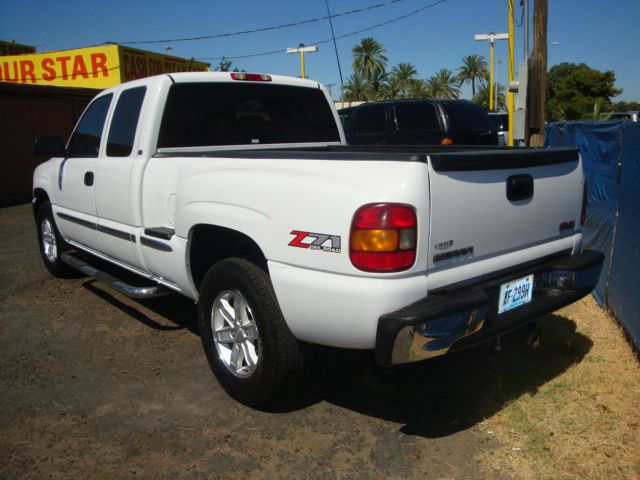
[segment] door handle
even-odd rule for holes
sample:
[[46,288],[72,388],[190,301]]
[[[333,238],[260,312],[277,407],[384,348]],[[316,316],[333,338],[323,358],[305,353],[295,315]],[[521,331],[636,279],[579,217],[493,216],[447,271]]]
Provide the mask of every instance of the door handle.
[[87,186],[92,186],[94,182],[94,173],[90,171],[87,171],[84,176],[84,184]]

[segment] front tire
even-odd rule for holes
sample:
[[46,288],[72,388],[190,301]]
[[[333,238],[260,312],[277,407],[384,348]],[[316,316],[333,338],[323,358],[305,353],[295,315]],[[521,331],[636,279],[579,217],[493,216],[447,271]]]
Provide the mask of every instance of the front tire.
[[48,201],[39,206],[37,217],[37,228],[39,249],[43,262],[50,273],[56,277],[65,278],[71,276],[73,270],[61,260],[62,253],[69,248],[68,244],[63,240],[58,230],[54,220],[51,206]]
[[202,343],[210,365],[219,383],[229,395],[243,404],[253,407],[260,407],[279,404],[287,400],[301,380],[304,364],[299,344],[288,328],[280,310],[269,276],[252,262],[238,258],[230,258],[215,264],[206,274],[200,290],[199,323]]

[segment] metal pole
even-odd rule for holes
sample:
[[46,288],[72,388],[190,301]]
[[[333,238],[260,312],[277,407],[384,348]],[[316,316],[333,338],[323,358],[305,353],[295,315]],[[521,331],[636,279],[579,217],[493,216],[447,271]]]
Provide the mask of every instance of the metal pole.
[[497,96],[497,88],[494,93],[493,87],[494,83],[494,76],[493,72],[494,66],[494,40],[505,40],[509,38],[509,34],[503,33],[498,33],[492,32],[488,34],[476,34],[473,38],[477,41],[481,41],[488,40],[490,43],[490,67],[489,90],[489,108],[491,111],[493,104],[493,100],[494,96]]
[[[510,85],[514,78],[514,39],[513,35],[514,31],[514,4],[513,0],[508,0],[508,27],[509,37],[508,41],[509,45],[508,52],[509,56],[508,63],[508,78]],[[513,146],[513,127],[514,101],[515,93],[509,90],[507,98],[508,120],[508,146]]]
[[495,75],[494,73],[495,81],[495,105],[494,110],[498,111],[498,98],[499,94],[498,87],[498,76],[499,78],[498,71],[498,65],[500,64],[500,60],[497,60],[495,66]]
[[304,46],[304,44],[299,44],[298,48],[287,48],[286,53],[300,53],[301,73],[301,78],[306,78],[305,73],[305,59],[304,52],[314,52],[318,51],[317,46]]
[[526,62],[529,56],[529,9],[528,0],[522,0],[523,4],[524,12],[524,62]]
[[489,110],[491,110],[493,106],[494,90],[494,42],[491,38],[490,45],[490,68],[489,91]]

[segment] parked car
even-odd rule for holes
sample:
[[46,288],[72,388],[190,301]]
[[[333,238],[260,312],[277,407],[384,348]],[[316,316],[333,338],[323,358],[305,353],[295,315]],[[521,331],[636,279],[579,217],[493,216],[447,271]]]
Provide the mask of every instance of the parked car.
[[[346,146],[338,116],[327,90],[317,82],[274,75],[218,72],[166,74],[126,83],[100,92],[84,112],[66,146],[61,138],[45,137],[36,142],[36,154],[53,157],[34,170],[33,206],[42,261],[53,275],[64,276],[71,267],[101,280],[125,295],[144,298],[175,291],[198,302],[199,329],[205,354],[220,384],[232,397],[254,407],[283,398],[300,377],[304,362],[303,342],[345,348],[374,350],[378,364],[390,366],[430,358],[489,340],[588,295],[596,283],[604,256],[581,247],[585,205],[583,164],[575,149],[507,149],[446,146]],[[425,119],[430,108],[439,112],[433,126],[439,126],[444,111],[449,121],[488,117],[468,102],[401,102],[393,117],[403,126],[408,118]],[[103,270],[97,257],[138,276],[138,281]]]
[[618,112],[612,112],[608,120],[611,121],[616,121],[627,120],[635,122],[639,122],[640,112],[638,111],[622,111]]
[[508,139],[508,112],[489,112],[489,117],[494,123],[497,129],[498,133],[499,145],[503,146],[507,145]]
[[435,145],[439,144],[468,145],[498,145],[498,134],[497,129],[482,106],[466,100],[394,100],[368,103],[339,110],[339,113],[348,143],[355,145]]

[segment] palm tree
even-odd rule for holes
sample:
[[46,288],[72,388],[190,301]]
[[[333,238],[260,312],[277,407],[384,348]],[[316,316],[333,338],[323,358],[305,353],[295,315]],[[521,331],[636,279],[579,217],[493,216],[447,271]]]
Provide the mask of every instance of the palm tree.
[[362,101],[367,100],[367,85],[360,75],[352,74],[347,80],[344,86],[344,100],[349,101]]
[[409,98],[425,98],[429,97],[425,81],[418,79],[413,79],[409,81],[408,88],[408,94]]
[[426,88],[429,97],[437,99],[458,99],[460,92],[460,90],[451,70],[444,68],[438,72],[427,80]]
[[409,89],[410,81],[416,78],[417,71],[414,65],[408,62],[401,62],[394,66],[390,74],[390,78],[398,82],[400,88],[400,92],[398,92],[398,96],[405,96],[409,93]]
[[398,78],[392,76],[389,80],[384,86],[382,90],[382,95],[384,99],[396,99],[402,97],[404,85]]
[[369,80],[386,73],[386,66],[387,58],[385,55],[386,51],[380,43],[372,37],[362,38],[361,42],[352,48],[352,53],[353,61],[352,68],[355,73],[361,75],[365,80]]
[[[495,110],[489,106],[489,88],[488,84],[484,84],[478,88],[477,94],[473,97],[473,101],[480,104],[488,110]],[[494,103],[497,95],[498,106],[497,110],[500,110],[506,108],[505,93],[505,89],[503,85],[497,83],[497,87],[494,91]]]
[[489,74],[487,68],[487,63],[483,56],[475,54],[473,55],[468,55],[462,58],[463,65],[458,68],[456,78],[459,86],[465,83],[471,83],[472,89],[472,96],[475,97],[476,93],[476,81],[478,81],[482,84],[488,80]]
[[378,100],[383,98],[387,82],[388,74],[384,72],[378,72],[372,77],[367,80],[367,92],[368,100]]

